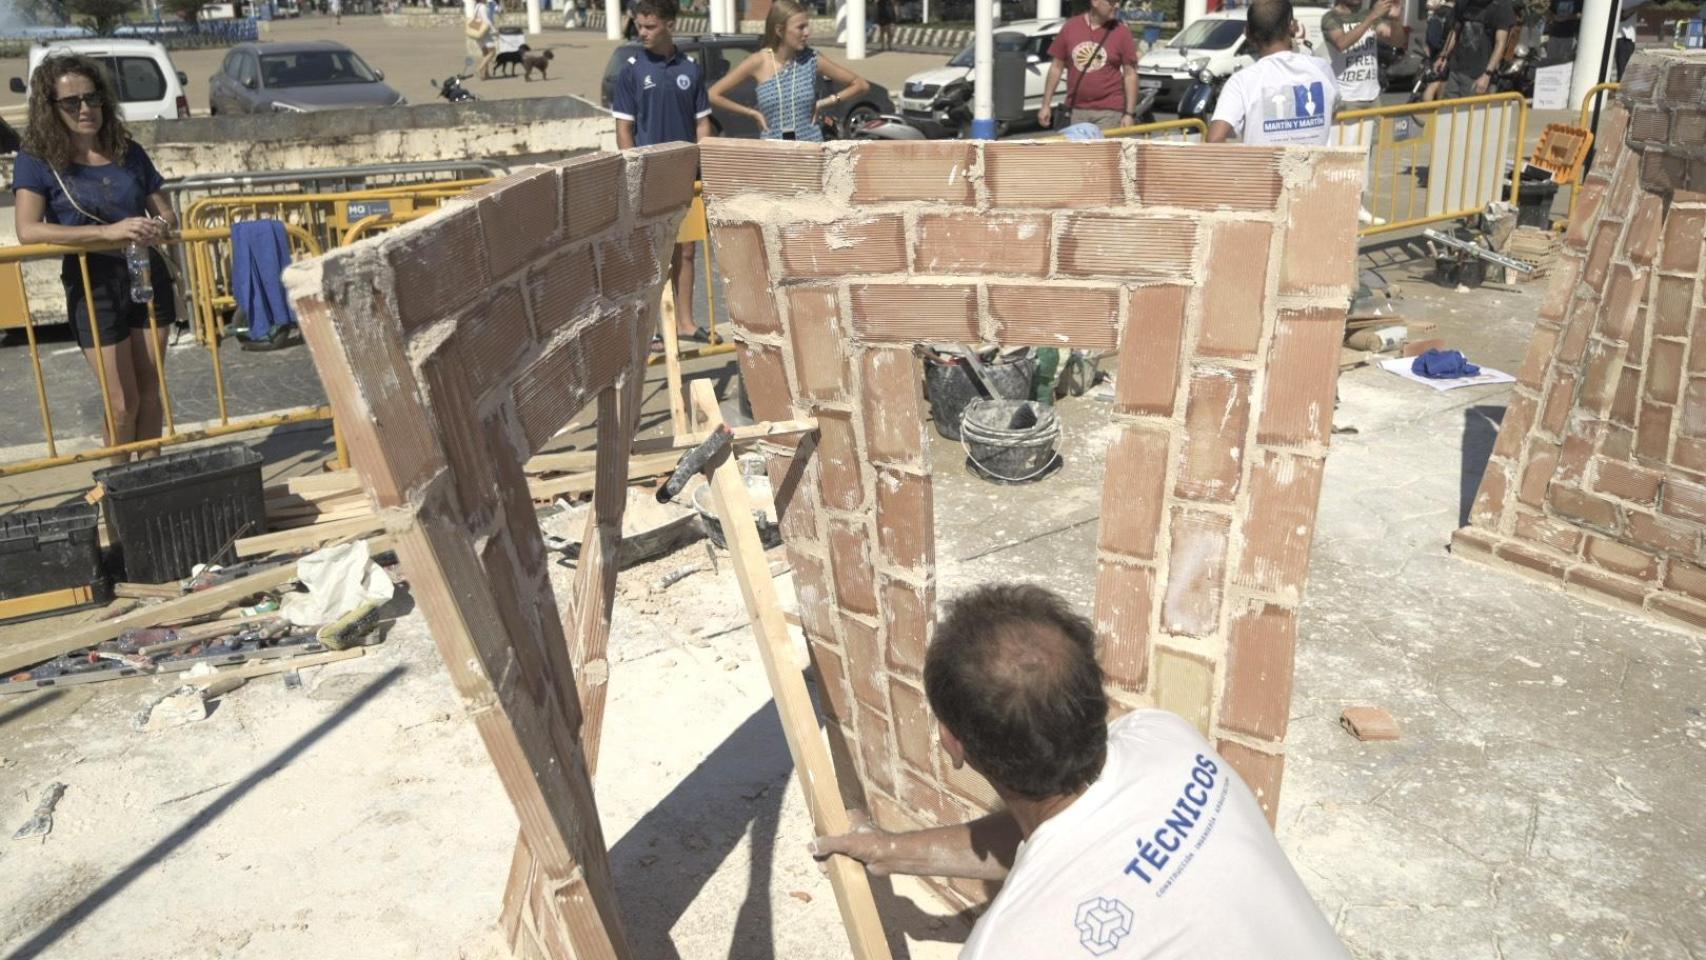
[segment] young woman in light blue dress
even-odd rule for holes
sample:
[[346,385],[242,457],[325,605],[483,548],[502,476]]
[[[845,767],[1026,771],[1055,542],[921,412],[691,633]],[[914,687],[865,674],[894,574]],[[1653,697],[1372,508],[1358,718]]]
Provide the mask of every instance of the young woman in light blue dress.
[[[711,87],[708,96],[713,106],[725,112],[750,115],[757,123],[763,138],[822,142],[821,118],[852,98],[862,95],[869,87],[868,82],[843,65],[810,48],[810,14],[795,0],[774,0],[765,22],[765,36],[760,51],[748,57]],[[756,81],[757,110],[736,103],[727,96],[730,90],[749,79]],[[820,99],[816,96],[819,75],[843,85],[841,90]]]

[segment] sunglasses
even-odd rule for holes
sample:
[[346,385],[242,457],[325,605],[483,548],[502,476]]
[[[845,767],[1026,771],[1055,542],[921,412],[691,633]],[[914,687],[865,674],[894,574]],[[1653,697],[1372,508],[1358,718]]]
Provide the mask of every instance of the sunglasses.
[[85,106],[95,110],[104,107],[104,98],[98,94],[85,94],[60,97],[52,101],[59,108],[68,112],[78,112]]

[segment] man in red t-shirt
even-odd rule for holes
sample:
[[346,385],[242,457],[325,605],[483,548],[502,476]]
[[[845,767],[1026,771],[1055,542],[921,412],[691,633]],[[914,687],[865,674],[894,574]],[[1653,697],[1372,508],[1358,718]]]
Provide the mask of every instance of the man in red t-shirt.
[[1051,63],[1044,85],[1043,102],[1038,114],[1039,125],[1052,127],[1054,95],[1064,66],[1068,80],[1066,105],[1071,124],[1090,122],[1104,129],[1132,125],[1135,121],[1132,111],[1137,99],[1136,48],[1132,34],[1117,17],[1113,0],[1090,0],[1086,11],[1067,20],[1049,48]]

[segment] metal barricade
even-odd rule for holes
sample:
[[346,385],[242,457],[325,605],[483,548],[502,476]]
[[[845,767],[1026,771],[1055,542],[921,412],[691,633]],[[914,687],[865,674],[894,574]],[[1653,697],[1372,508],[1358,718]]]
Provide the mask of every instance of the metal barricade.
[[1181,142],[1204,142],[1207,134],[1207,124],[1199,118],[1184,118],[1106,130],[1104,134],[1107,137],[1175,140]]
[[[1579,115],[1579,126],[1595,134],[1597,141],[1597,125],[1594,121],[1599,99],[1604,94],[1620,90],[1620,83],[1609,82],[1596,84],[1588,89],[1584,96]],[[1584,166],[1583,175],[1576,177],[1572,186],[1568,214],[1573,219],[1577,201],[1582,190],[1586,171]]]
[[[102,402],[105,442],[92,449],[60,454],[34,322],[25,306],[21,313],[39,408],[47,456],[0,465],[0,477],[124,453],[144,451],[204,438],[294,422],[330,419],[330,408],[323,405],[271,412],[263,415],[233,420],[227,408],[223,367],[219,353],[219,331],[215,328],[202,331],[211,361],[218,422],[186,431],[177,430],[170,390],[170,377],[163,357],[154,306],[150,302],[148,345],[159,375],[157,384],[162,412],[162,437],[118,443],[112,393],[119,385],[110,383],[104,365],[95,365]],[[17,265],[30,260],[70,256],[77,257],[85,302],[93,304],[93,288],[88,263],[89,252],[122,249],[123,243],[80,246],[38,244],[0,248],[0,265]],[[183,231],[176,240],[185,246],[189,263],[201,260],[208,245],[229,240],[229,228]],[[295,254],[315,257],[323,250],[310,234],[296,226],[285,226]],[[210,296],[208,276],[192,270],[183,282],[200,289],[199,296]],[[91,322],[92,347],[101,348],[99,323]]]

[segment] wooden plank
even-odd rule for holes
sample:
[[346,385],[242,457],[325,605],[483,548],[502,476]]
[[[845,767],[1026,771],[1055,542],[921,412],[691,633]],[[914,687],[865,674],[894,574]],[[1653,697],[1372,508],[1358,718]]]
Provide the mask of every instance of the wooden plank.
[[[530,474],[553,472],[587,472],[596,467],[597,446],[588,450],[538,454],[526,463],[525,471]],[[782,421],[766,421],[732,429],[735,444],[749,444],[760,440],[808,433],[817,430],[816,417]],[[648,455],[670,451],[684,451],[695,447],[710,435],[705,432],[689,432],[676,436],[650,438],[633,442],[630,452],[635,455]]]
[[[360,478],[352,468],[289,478],[282,485],[284,489],[288,493],[310,498],[319,496],[365,490]],[[268,495],[276,488],[268,487]]]
[[156,605],[142,608],[113,619],[86,625],[62,634],[14,644],[0,650],[0,674],[8,674],[79,648],[89,647],[117,637],[127,630],[152,626],[175,619],[181,619],[222,610],[256,593],[271,590],[296,578],[296,564],[287,562],[230,582]]
[[672,433],[678,435],[688,431],[690,424],[686,411],[676,325],[675,284],[666,278],[662,285],[659,316],[665,355],[666,377],[672,428]]
[[0,620],[43,614],[56,610],[71,608],[92,602],[94,598],[93,588],[89,584],[12,598],[0,601]]
[[183,595],[181,584],[177,582],[158,584],[149,584],[121,582],[114,584],[113,593],[115,597],[127,599],[173,599]]
[[[843,833],[850,829],[828,748],[802,674],[795,665],[789,635],[752,514],[751,503],[734,457],[727,457],[709,473],[713,499],[758,643],[760,657],[771,685],[781,724],[817,832],[819,836]],[[833,856],[826,865],[854,957],[860,960],[888,960],[890,953],[863,864],[843,856]],[[710,381],[697,379],[692,385],[693,406],[705,425],[713,429],[723,421]]]
[[347,650],[336,650],[296,657],[289,657],[264,661],[198,676],[183,676],[183,681],[188,684],[206,686],[230,679],[247,679],[361,657],[365,654],[366,647],[355,647]]
[[269,621],[278,619],[278,613],[267,613],[212,621],[176,629],[176,636],[170,640],[138,647],[137,652],[144,656],[152,656],[158,653],[184,648],[207,639],[228,635],[258,621]]
[[[547,479],[530,479],[528,485],[531,498],[536,501],[548,501],[560,496],[592,492],[595,484],[595,474],[591,472],[582,472],[563,477]],[[665,475],[671,472],[679,461],[681,455],[673,450],[663,453],[630,458],[626,474],[629,481]]]
[[236,541],[237,556],[246,558],[271,553],[319,546],[335,539],[353,536],[359,537],[384,532],[384,523],[378,516],[369,513],[364,516],[265,534]]

